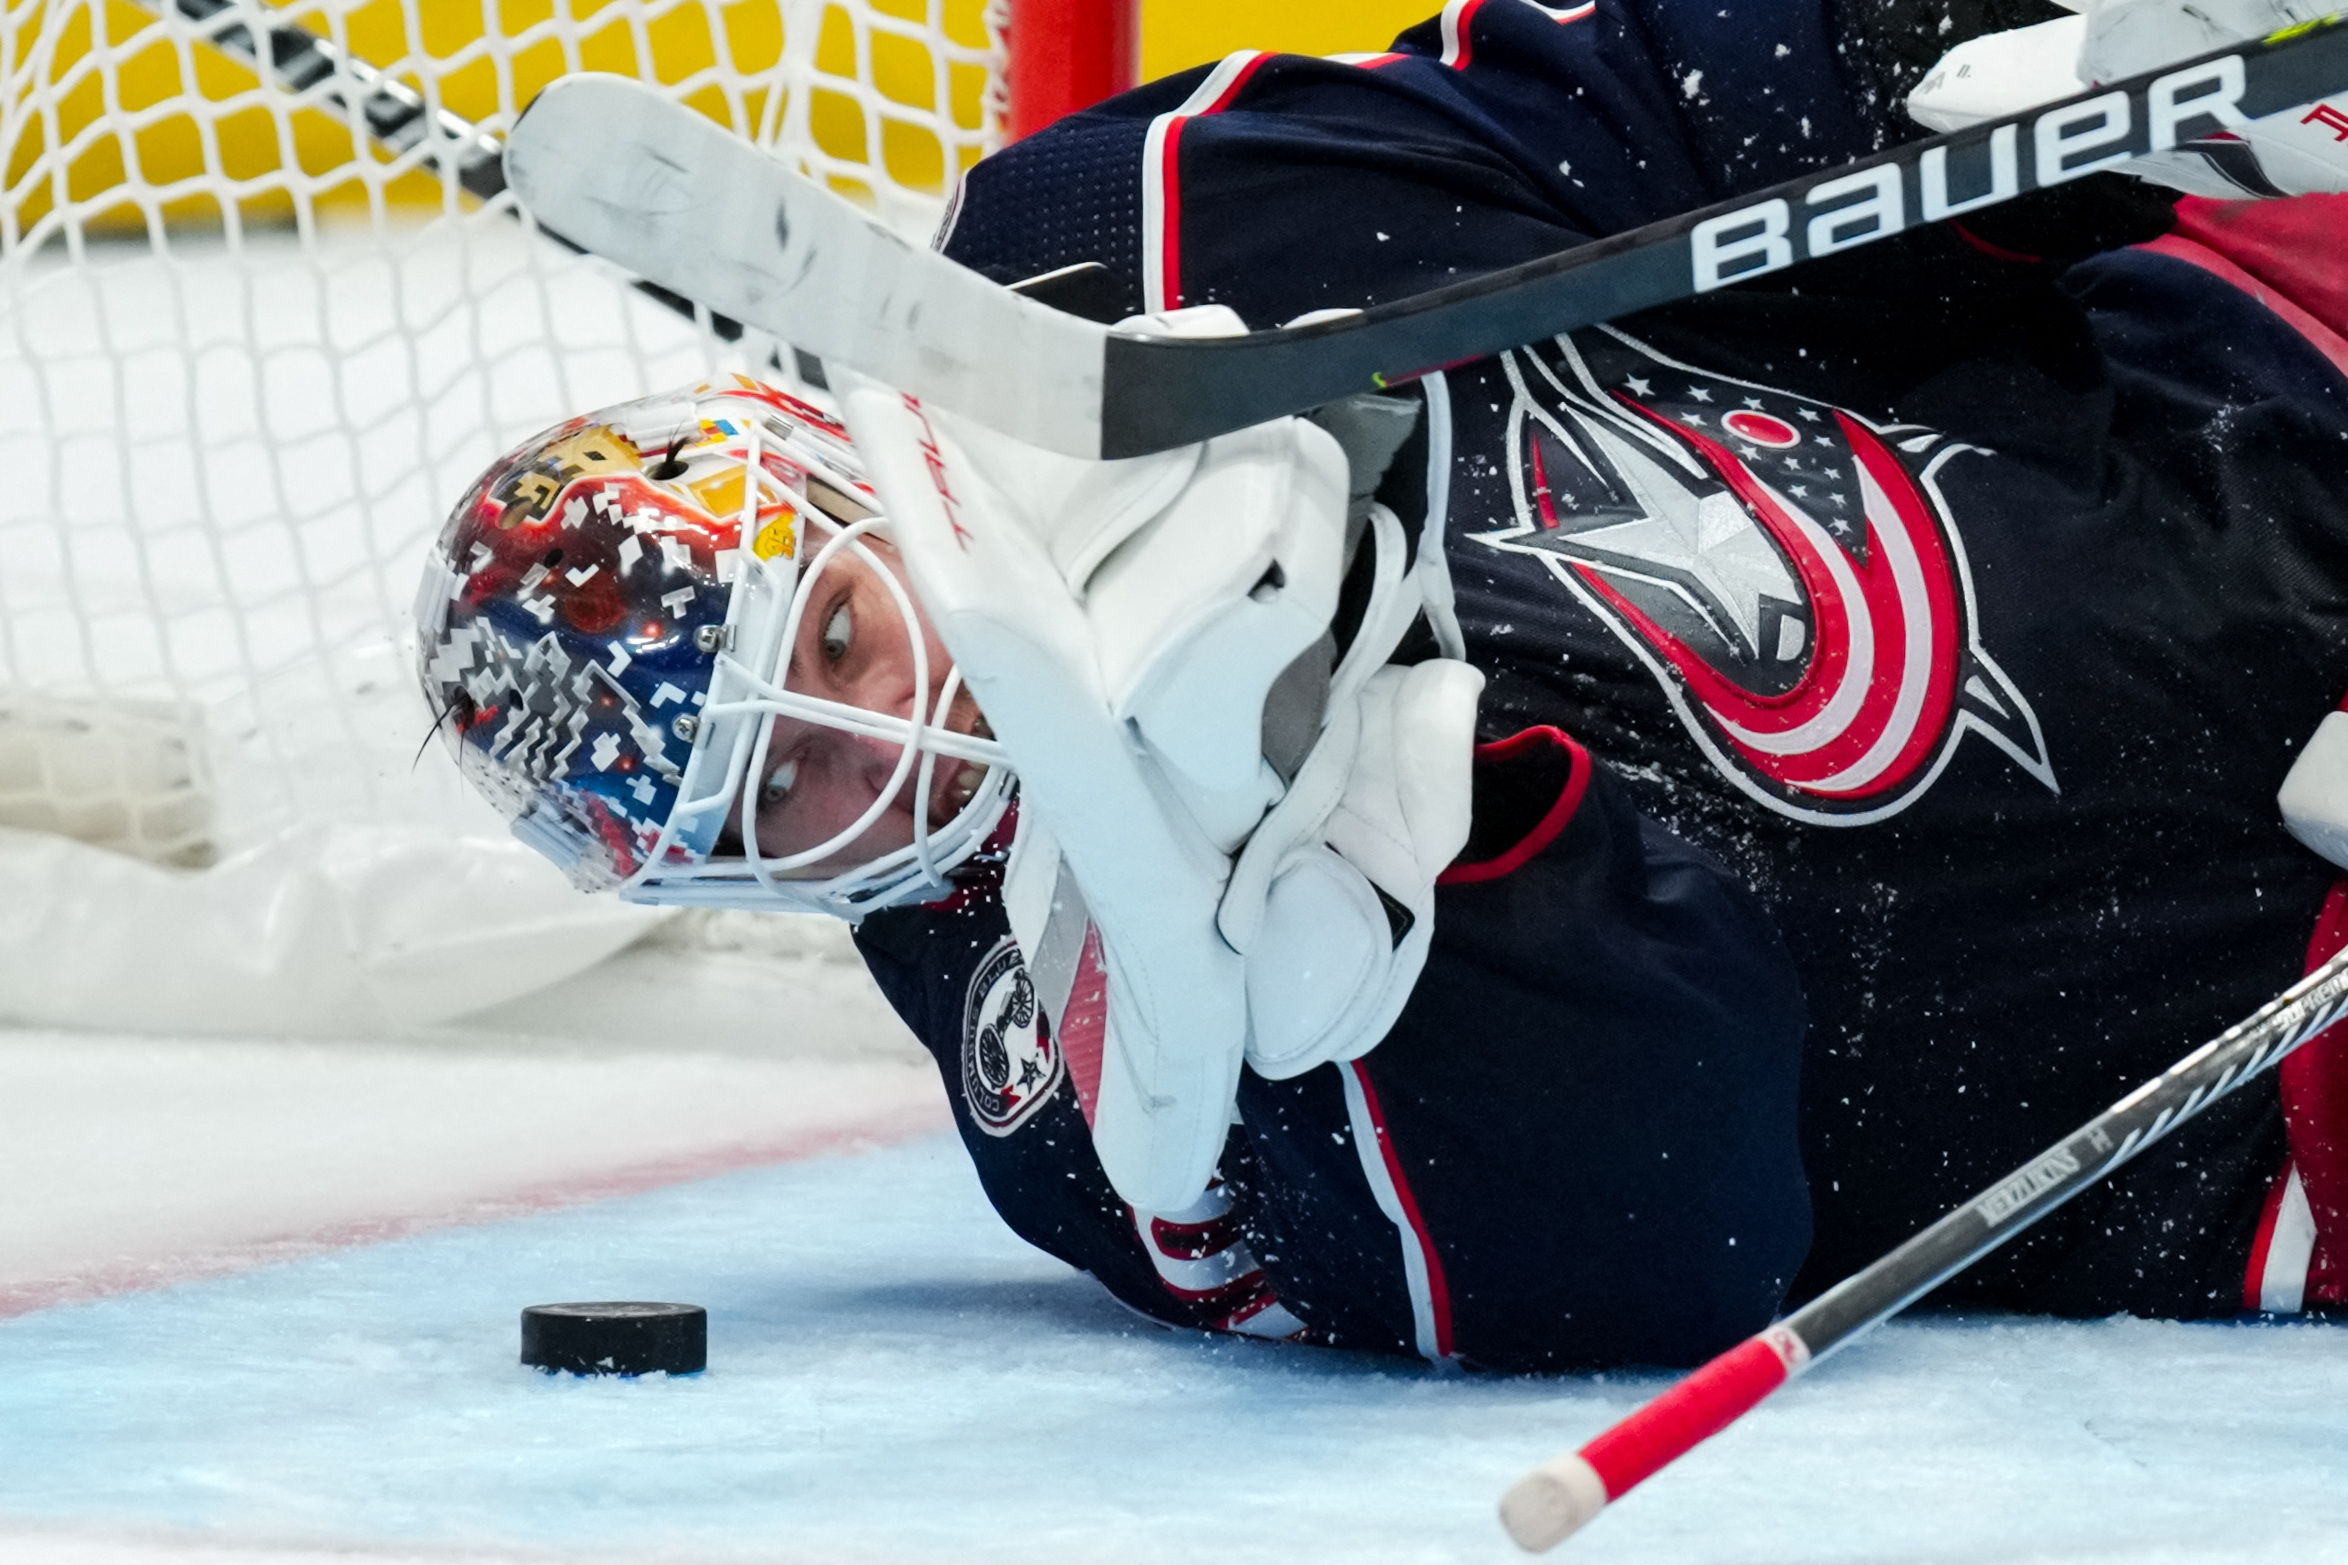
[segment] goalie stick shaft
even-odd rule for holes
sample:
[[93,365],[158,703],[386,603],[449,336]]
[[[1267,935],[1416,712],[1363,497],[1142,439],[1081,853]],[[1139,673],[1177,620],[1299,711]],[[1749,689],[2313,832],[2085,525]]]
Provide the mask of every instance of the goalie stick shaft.
[[2245,1020],[2189,1054],[2028,1163],[1779,1322],[1716,1358],[1579,1449],[1537,1468],[1511,1488],[1501,1502],[1502,1523],[1527,1551],[1546,1550],[1587,1523],[1607,1504],[1741,1417],[1792,1377],[1927,1293],[2107,1176],[2224,1095],[2293,1052],[2348,1012],[2348,951],[2342,951]]
[[506,164],[517,194],[534,214],[628,269],[904,391],[1032,443],[1083,458],[1117,458],[1187,444],[1570,330],[1708,292],[2062,183],[2319,99],[2348,83],[2348,30],[2326,20],[1927,140],[1492,273],[1316,324],[1211,339],[1134,336],[1056,313],[884,232],[854,207],[687,111],[619,78],[574,77],[549,88],[515,126]]

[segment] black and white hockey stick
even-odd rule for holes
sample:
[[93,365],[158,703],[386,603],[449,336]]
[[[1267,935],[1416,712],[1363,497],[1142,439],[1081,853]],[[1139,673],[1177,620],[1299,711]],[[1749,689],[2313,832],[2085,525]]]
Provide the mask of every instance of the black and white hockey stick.
[[2348,951],[2343,951],[2244,1021],[2197,1049],[2029,1163],[1791,1315],[1715,1359],[1585,1445],[1538,1468],[1514,1485],[1501,1501],[1501,1520],[1512,1538],[1529,1552],[1548,1549],[1595,1517],[1604,1506],[1743,1415],[1795,1375],[1921,1297],[2108,1175],[2225,1094],[2279,1061],[2348,1013]]
[[1565,331],[1677,300],[1994,204],[2322,98],[2348,84],[2348,30],[2328,21],[2302,27],[1687,214],[1332,321],[1211,340],[1126,336],[1038,305],[890,234],[854,207],[699,116],[623,78],[580,75],[552,85],[524,114],[509,137],[506,174],[531,213],[620,265],[813,351],[1034,444],[1081,457],[1116,458],[1184,444]]
[[[505,192],[504,143],[497,135],[444,108],[434,108],[420,92],[326,37],[294,24],[267,19],[271,8],[257,0],[134,0],[156,15],[173,15],[197,25],[206,42],[296,94],[316,89],[323,102],[342,111],[372,140],[397,156],[421,147],[423,161],[452,178],[459,187],[486,204]],[[634,279],[633,288],[688,319],[701,314],[691,300],[649,280]],[[710,331],[731,343],[743,335],[740,322],[713,313],[705,315]],[[587,248],[541,224],[540,234],[576,254],[585,254]],[[798,367],[802,378],[817,378],[805,362]]]
[[[198,24],[209,43],[296,93],[323,85],[320,96],[352,117],[371,139],[398,155],[424,144],[427,161],[449,170],[462,189],[487,202],[506,188],[500,139],[445,109],[435,109],[415,89],[346,50],[331,39],[294,24],[265,20],[271,8],[257,0],[137,0],[146,9]],[[249,23],[259,22],[259,39]]]

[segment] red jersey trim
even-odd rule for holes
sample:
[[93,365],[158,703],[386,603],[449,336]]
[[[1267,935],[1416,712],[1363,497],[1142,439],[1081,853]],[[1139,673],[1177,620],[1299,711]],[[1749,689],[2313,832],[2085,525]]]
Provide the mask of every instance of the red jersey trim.
[[[2286,1126],[2288,1150],[2266,1198],[2245,1269],[2242,1302],[2247,1311],[2294,1314],[2310,1304],[2338,1304],[2348,1292],[2340,1259],[2348,1248],[2348,1126],[2348,1024],[2336,1024],[2296,1049],[2278,1068],[2278,1091]],[[2348,942],[2348,879],[2330,889],[2310,939],[2304,968],[2311,973]]]
[[2197,241],[2178,234],[2168,234],[2147,243],[2141,248],[2192,264],[2247,293],[2299,332],[2343,374],[2348,374],[2348,342],[2288,298],[2268,287],[2227,257]]
[[1962,222],[1951,219],[1947,226],[1967,245],[1990,258],[2011,263],[2030,264],[2043,264],[2043,257],[2013,250],[1996,244],[1980,236]]
[[1545,850],[1570,824],[1587,792],[1593,764],[1586,750],[1568,734],[1553,726],[1541,725],[1475,748],[1477,761],[1505,762],[1533,746],[1546,743],[1565,750],[1572,759],[1571,777],[1542,818],[1526,836],[1500,854],[1484,861],[1452,864],[1437,877],[1437,885],[1470,884],[1505,878]]
[[[2278,1068],[2278,1087],[2290,1149],[2286,1173],[2297,1185],[2296,1200],[2286,1199],[2277,1232],[2286,1233],[2295,1219],[2303,1232],[2304,1259],[2297,1262],[2304,1305],[2338,1305],[2348,1301],[2348,1024],[2336,1024],[2295,1050]],[[2348,879],[2332,886],[2309,944],[2306,966],[2310,972],[2348,944]]]
[[1417,1351],[1433,1362],[1447,1362],[1453,1358],[1452,1306],[1443,1265],[1390,1136],[1377,1092],[1362,1060],[1351,1060],[1339,1064],[1362,1168],[1382,1211],[1395,1226],[1403,1244],[1403,1270],[1412,1305]]
[[1059,1022],[1058,1041],[1067,1073],[1077,1095],[1080,1110],[1088,1128],[1096,1122],[1099,1084],[1104,1053],[1108,1002],[1104,952],[1098,927],[1088,923],[1071,991]]
[[2191,197],[2178,204],[2178,229],[2140,247],[2196,266],[2246,292],[2296,329],[2341,372],[2348,375],[2348,292],[2337,263],[2342,240],[2348,239],[2348,198],[2331,194],[2258,201],[2218,201]]
[[[1440,29],[1443,51],[1440,64],[1463,71],[1473,64],[1472,23],[1486,0],[1449,0],[1441,14]],[[1562,26],[1590,18],[1596,12],[1596,0],[1561,7],[1543,4],[1538,0],[1519,1]]]
[[1251,77],[1273,55],[1245,49],[1226,56],[1179,107],[1153,120],[1146,135],[1143,157],[1142,264],[1145,311],[1154,313],[1183,307],[1180,238],[1181,218],[1180,145],[1183,128],[1192,119],[1222,111],[1231,104]]
[[1443,48],[1440,64],[1464,71],[1471,65],[1473,56],[1471,26],[1475,15],[1486,0],[1449,0],[1440,16],[1440,32]]

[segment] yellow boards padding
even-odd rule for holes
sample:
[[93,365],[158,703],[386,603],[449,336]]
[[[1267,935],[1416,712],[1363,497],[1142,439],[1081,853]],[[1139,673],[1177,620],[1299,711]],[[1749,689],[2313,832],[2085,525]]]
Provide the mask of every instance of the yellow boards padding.
[[1143,19],[1143,75],[1151,79],[1215,59],[1240,48],[1321,55],[1382,50],[1398,32],[1440,11],[1442,0],[1250,0],[1145,0]]
[[[325,210],[391,205],[439,208],[457,199],[433,172],[413,166],[386,180],[387,155],[328,109],[295,109],[221,49],[174,35],[147,6],[127,0],[6,0],[0,145],[8,182],[0,211],[0,246],[23,244],[64,201],[95,231],[137,229],[153,221],[217,225],[230,201],[244,222],[290,219],[297,189]],[[785,106],[770,100],[782,72],[785,0],[299,0],[270,8],[284,22],[325,36],[467,119],[496,127],[557,73],[582,69],[616,71],[687,87],[689,100],[719,119],[770,134]],[[931,0],[852,0],[876,24],[859,27],[847,4],[819,5],[805,131],[829,158],[867,165],[877,158],[893,184],[934,192],[944,183],[946,145],[921,122],[944,114],[962,128],[979,125],[985,73],[973,63],[944,63],[885,19],[921,24]],[[1249,0],[1146,0],[1143,71],[1152,78],[1247,47],[1320,54],[1380,48],[1437,0]],[[946,0],[946,33],[958,46],[983,48],[985,0]],[[170,109],[191,93],[209,107],[197,113]],[[873,83],[867,98],[843,89],[862,79]]]
[[[186,39],[132,0],[6,0],[6,101],[0,103],[0,151],[8,174],[0,240],[17,245],[64,199],[96,229],[144,226],[150,219],[218,223],[225,195],[246,221],[290,218],[297,188],[328,209],[384,202],[439,207],[455,199],[436,175],[415,167],[386,182],[380,170],[389,157],[330,109],[294,108],[220,48]],[[686,88],[687,102],[749,131],[779,124],[784,0],[365,0],[361,4],[298,2],[270,8],[278,19],[325,36],[464,118],[502,129],[513,109],[565,70],[613,70]],[[866,164],[878,157],[891,181],[913,189],[941,189],[946,146],[921,123],[942,116],[965,128],[979,125],[986,73],[975,63],[945,61],[887,20],[921,23],[930,0],[853,0],[866,25],[844,4],[809,6],[790,0],[792,11],[818,15],[805,130],[829,157]],[[946,0],[946,36],[973,52],[985,47],[984,0]],[[197,113],[169,107],[192,93],[208,106]],[[868,96],[841,89],[869,80]]]

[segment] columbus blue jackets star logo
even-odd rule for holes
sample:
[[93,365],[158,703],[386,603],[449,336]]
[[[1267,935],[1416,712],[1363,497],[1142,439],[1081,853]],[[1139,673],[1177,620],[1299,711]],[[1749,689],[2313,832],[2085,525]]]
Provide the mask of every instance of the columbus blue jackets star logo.
[[1515,399],[1510,420],[1516,524],[1484,537],[1490,546],[1534,555],[1649,668],[1692,737],[1722,774],[1779,813],[1818,824],[1857,825],[1893,816],[1928,790],[1966,734],[1981,735],[2049,791],[2059,791],[2035,712],[1978,640],[1974,590],[1961,538],[1935,480],[1948,461],[1987,454],[1918,425],[1875,425],[1852,413],[1679,363],[1610,328],[1503,356]]

